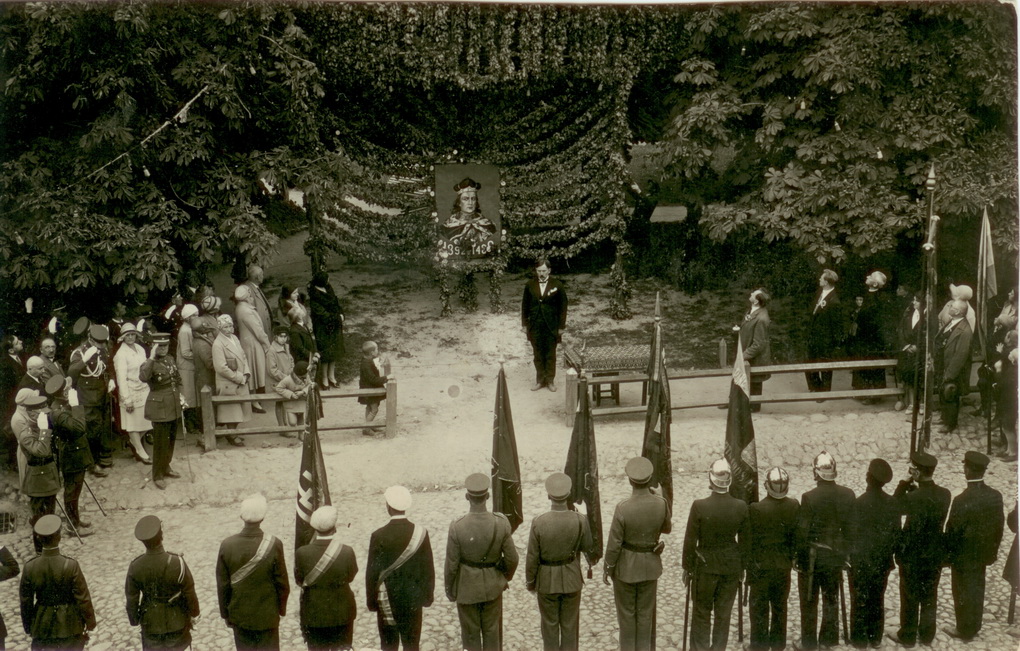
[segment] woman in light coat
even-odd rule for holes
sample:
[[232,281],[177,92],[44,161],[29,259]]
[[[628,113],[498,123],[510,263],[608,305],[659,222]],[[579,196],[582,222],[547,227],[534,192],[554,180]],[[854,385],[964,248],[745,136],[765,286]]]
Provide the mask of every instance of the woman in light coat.
[[141,435],[152,429],[152,424],[144,415],[145,404],[149,393],[149,385],[139,379],[139,369],[147,357],[146,351],[137,341],[138,336],[136,326],[129,322],[122,325],[119,338],[120,344],[114,358],[114,365],[119,403],[121,428],[128,434],[129,440],[135,459],[147,465],[152,463],[150,458],[141,440]]
[[180,394],[185,403],[184,412],[184,424],[186,428],[196,432],[201,428],[197,415],[197,409],[199,405],[196,387],[194,349],[194,334],[192,322],[198,319],[198,307],[192,304],[185,304],[181,311],[182,323],[177,334],[176,360],[181,379]]
[[[237,286],[234,294],[235,308],[237,336],[248,362],[250,370],[248,385],[249,390],[261,393],[265,392],[266,384],[266,353],[270,344],[269,334],[265,332],[262,321],[254,304],[254,299],[250,286],[242,284]],[[254,403],[251,408],[257,413],[265,413],[260,404]]]
[[[239,340],[234,334],[234,322],[228,314],[218,316],[219,332],[212,345],[213,368],[216,374],[215,383],[216,395],[241,396],[249,395],[250,368]],[[216,407],[216,419],[218,423],[233,430],[238,424],[251,419],[251,407],[249,402],[221,404]],[[236,446],[243,446],[244,442],[234,436],[226,436],[228,442]]]

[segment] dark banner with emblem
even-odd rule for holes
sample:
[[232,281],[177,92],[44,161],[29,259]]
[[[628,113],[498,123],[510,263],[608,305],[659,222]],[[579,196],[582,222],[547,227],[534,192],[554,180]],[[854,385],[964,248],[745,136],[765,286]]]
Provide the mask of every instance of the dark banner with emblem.
[[588,386],[586,378],[582,378],[578,385],[578,391],[574,424],[564,472],[572,479],[572,486],[569,500],[572,505],[584,502],[593,544],[592,549],[585,553],[589,566],[596,564],[603,557],[603,533],[600,503],[598,467],[594,426],[588,395]]
[[[295,550],[308,543],[313,539],[315,531],[310,524],[311,514],[320,507],[331,504],[326,473],[318,434],[317,421],[322,406],[317,387],[312,383],[306,403],[306,413],[307,425],[303,435],[302,455],[299,474],[299,484],[296,501]],[[314,366],[308,370],[311,377],[314,370]]]
[[668,374],[665,365],[665,356],[662,340],[657,297],[656,319],[653,330],[648,371],[648,399],[641,455],[651,461],[654,469],[650,485],[661,489],[661,494],[667,501],[672,513],[673,501],[673,484],[671,454],[671,399]]
[[750,407],[749,379],[745,368],[742,347],[739,341],[733,370],[727,419],[724,455],[731,467],[732,473],[731,495],[749,503],[758,502],[758,475],[754,429]]
[[513,532],[523,521],[523,515],[520,468],[509,397],[504,369],[501,364],[498,376],[493,426],[492,461],[492,486],[493,512],[503,513],[508,518]]

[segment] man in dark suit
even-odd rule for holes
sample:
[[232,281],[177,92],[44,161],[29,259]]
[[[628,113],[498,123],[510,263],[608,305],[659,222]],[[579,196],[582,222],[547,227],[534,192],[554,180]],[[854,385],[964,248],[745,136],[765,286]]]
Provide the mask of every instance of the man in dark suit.
[[14,466],[14,452],[16,448],[16,442],[10,434],[11,430],[10,418],[15,413],[15,400],[16,388],[20,379],[24,374],[24,362],[21,356],[23,348],[23,343],[16,335],[8,334],[2,340],[3,353],[0,357],[0,398],[2,423],[0,423],[0,430],[8,434],[7,446],[9,450],[10,464]]
[[56,340],[50,336],[46,336],[40,342],[40,356],[43,361],[43,372],[42,376],[44,381],[48,381],[50,377],[58,376],[63,380],[66,374],[57,357],[57,347]]
[[986,568],[995,561],[1003,533],[1004,523],[1003,500],[1001,493],[985,484],[983,478],[990,459],[977,451],[967,451],[963,463],[968,487],[953,500],[945,528],[945,561],[951,568],[952,591],[955,611],[956,627],[943,629],[951,637],[965,641],[973,639],[981,629],[985,594]]
[[[836,460],[824,450],[814,459],[813,468],[816,487],[802,495],[797,528],[797,555],[801,572],[798,583],[800,600],[802,633],[801,649],[815,649],[819,646],[835,646],[839,640],[839,589],[842,582],[842,572],[846,561],[855,500],[854,492],[849,488],[836,484],[837,473]],[[819,596],[822,602],[820,626],[818,622]]]
[[[857,316],[857,332],[852,344],[852,355],[859,359],[876,359],[888,356],[895,347],[895,330],[896,322],[892,300],[886,288],[887,278],[885,273],[875,270],[866,277],[865,283],[867,290],[863,295],[863,300]],[[856,389],[884,388],[886,384],[886,369],[881,368],[853,371],[852,387]],[[874,403],[877,398],[862,398],[862,402],[866,404]]]
[[536,278],[528,281],[523,294],[521,315],[523,328],[533,349],[534,363],[536,371],[536,382],[532,390],[538,390],[544,387],[555,393],[556,349],[566,325],[568,301],[564,287],[559,281],[550,278],[550,264],[545,258],[537,260],[535,268]]
[[181,398],[181,377],[173,357],[169,355],[170,334],[166,333],[154,333],[152,337],[152,348],[149,358],[139,367],[139,379],[149,385],[150,389],[145,404],[144,415],[153,425],[152,479],[155,486],[160,489],[165,489],[165,478],[177,478],[181,476],[170,467],[174,451],[178,426],[183,414]]
[[867,489],[856,499],[850,547],[849,585],[851,606],[851,640],[854,646],[861,648],[870,645],[876,648],[881,642],[884,624],[884,598],[889,574],[892,569],[896,543],[899,533],[899,515],[893,498],[882,489],[893,477],[892,469],[884,459],[876,458],[870,462],[866,476]]
[[311,514],[310,524],[317,534],[311,542],[299,548],[295,554],[295,581],[302,589],[300,604],[300,624],[305,641],[310,650],[351,649],[356,613],[356,602],[350,583],[357,574],[358,568],[353,550],[342,542],[336,534],[337,510],[331,506],[322,506]]
[[[71,354],[68,372],[78,393],[81,404],[85,411],[86,421],[89,431],[89,441],[96,464],[90,471],[96,476],[105,477],[107,473],[106,468],[113,467],[112,454],[116,438],[112,431],[109,395],[115,388],[107,345],[110,333],[105,325],[89,325],[86,319],[88,336]],[[80,319],[75,325],[76,334],[82,324]]]
[[241,518],[245,523],[241,532],[227,538],[221,543],[216,564],[216,579],[220,615],[234,632],[235,644],[238,651],[250,649],[279,649],[278,621],[286,614],[286,604],[290,589],[282,544],[276,537],[263,533],[260,526],[267,512],[267,503],[264,495],[256,494],[243,501],[241,507]]
[[77,561],[62,555],[59,549],[61,522],[58,516],[50,514],[39,519],[34,525],[34,533],[42,548],[41,554],[25,563],[20,586],[21,618],[25,632],[32,637],[32,649],[57,649],[82,650],[88,640],[87,632],[96,628],[96,619],[87,583]]
[[[832,270],[824,268],[819,279],[819,289],[815,296],[807,328],[807,353],[809,362],[823,362],[835,359],[837,348],[842,344],[845,334],[844,315],[839,293],[835,286],[839,276]],[[809,391],[831,391],[832,371],[811,371],[805,373]]]
[[661,554],[665,544],[659,540],[660,534],[671,532],[671,512],[668,502],[649,487],[653,474],[653,464],[645,457],[634,457],[627,462],[625,470],[632,488],[632,495],[617,505],[608,536],[604,561],[604,584],[612,582],[620,632],[620,651],[646,651],[652,648],[656,607],[657,581],[662,572]]
[[545,482],[547,494],[551,503],[551,510],[536,517],[532,522],[526,560],[526,589],[537,594],[544,650],[549,651],[576,651],[579,647],[579,612],[583,582],[579,558],[581,553],[589,553],[592,547],[592,538],[586,517],[567,508],[572,484],[570,477],[563,473],[552,473]]
[[[6,546],[0,545],[0,582],[8,580],[17,576],[20,572],[20,568],[16,558]],[[0,650],[6,649],[6,640],[8,632],[2,613],[0,613]]]
[[58,376],[52,376],[47,382],[45,387],[50,409],[49,420],[58,453],[57,458],[59,469],[63,478],[64,492],[64,504],[68,518],[79,536],[91,535],[91,523],[81,519],[79,502],[84,482],[85,473],[94,463],[88,443],[84,412],[77,399],[77,392],[73,389],[67,390],[67,398],[64,397],[64,380]]
[[401,643],[406,651],[418,650],[422,623],[422,609],[433,604],[435,580],[433,554],[428,531],[424,527],[410,522],[406,515],[412,501],[410,492],[404,486],[392,486],[385,491],[384,498],[391,521],[371,534],[366,575],[366,598],[369,611],[377,612],[378,625],[382,651],[395,651]]
[[192,573],[181,555],[167,552],[163,549],[163,534],[159,518],[149,514],[138,521],[134,531],[135,537],[145,545],[146,552],[133,560],[129,566],[125,586],[127,610],[130,625],[141,627],[142,649],[164,649],[182,651],[191,645],[192,618],[201,615]]
[[785,648],[787,641],[787,604],[790,588],[790,572],[794,555],[797,517],[801,506],[796,499],[788,497],[789,475],[783,468],[775,467],[768,471],[764,484],[767,494],[763,500],[748,506],[750,541],[748,548],[746,566],[749,591],[750,648],[755,651],[771,649],[777,651]]
[[935,377],[936,385],[939,389],[942,424],[941,433],[953,432],[957,427],[961,396],[967,393],[971,368],[971,347],[973,332],[967,320],[968,307],[966,301],[956,300],[951,302],[948,309],[949,323],[940,330],[934,342],[935,354]]
[[26,362],[25,367],[25,373],[20,379],[17,386],[18,389],[27,388],[34,390],[41,394],[45,393],[44,360],[38,356],[30,356]]
[[944,553],[942,527],[951,504],[951,495],[948,489],[935,485],[933,474],[938,460],[928,453],[914,452],[911,456],[910,478],[900,481],[894,493],[897,509],[903,520],[895,557],[900,569],[900,587],[901,605],[899,630],[886,634],[890,639],[905,646],[913,646],[916,642],[929,645],[935,636],[938,586]]
[[448,534],[444,578],[445,588],[448,600],[456,602],[461,629],[461,647],[469,651],[502,649],[502,594],[515,573],[519,560],[511,534],[511,525],[504,514],[488,512],[486,504],[489,494],[489,477],[478,472],[467,477],[465,484],[469,513],[451,523]]
[[[770,338],[771,321],[767,307],[771,297],[761,288],[752,291],[749,296],[750,306],[741,323],[733,328],[738,334],[745,362],[752,367],[772,364]],[[762,395],[763,382],[771,377],[767,374],[755,374],[750,374],[750,396]],[[751,411],[758,412],[761,408],[761,404],[751,404]]]
[[740,547],[747,548],[749,541],[748,507],[745,502],[728,494],[732,473],[728,461],[721,459],[713,463],[709,472],[710,497],[693,501],[689,514],[682,556],[683,579],[692,592],[693,612],[691,624],[690,641],[692,650],[725,649],[727,643],[733,602],[738,593],[745,560]]

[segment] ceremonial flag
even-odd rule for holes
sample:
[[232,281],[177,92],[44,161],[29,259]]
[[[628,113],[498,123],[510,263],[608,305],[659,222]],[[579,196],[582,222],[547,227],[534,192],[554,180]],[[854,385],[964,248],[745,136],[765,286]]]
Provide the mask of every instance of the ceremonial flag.
[[572,485],[569,500],[571,504],[577,504],[583,501],[586,508],[586,514],[593,542],[592,550],[585,552],[589,566],[597,564],[603,554],[603,535],[600,503],[598,466],[593,421],[588,395],[587,379],[582,377],[578,385],[575,419],[564,472],[572,479]]
[[508,518],[513,532],[523,521],[521,475],[511,410],[504,369],[501,364],[498,376],[493,426],[492,459],[492,486],[493,512],[503,513]]
[[733,369],[727,420],[724,456],[731,466],[732,476],[730,494],[749,503],[758,502],[758,475],[754,431],[750,408],[749,380],[745,368],[742,346],[738,338],[736,358]]
[[318,433],[317,422],[321,407],[317,387],[312,383],[307,400],[306,416],[307,422],[304,432],[296,506],[295,550],[308,543],[313,539],[315,533],[310,524],[311,514],[320,507],[331,504],[326,473]]
[[[978,349],[984,358],[987,354],[989,311],[989,302],[997,293],[997,282],[992,244],[990,223],[986,206],[983,213],[981,228],[978,261],[976,320],[978,341]],[[986,358],[985,363],[989,363]]]
[[673,505],[673,490],[671,456],[671,403],[668,373],[666,369],[659,314],[659,299],[656,295],[656,314],[651,344],[648,370],[647,407],[641,455],[651,461],[654,469],[650,486],[661,487],[661,494],[667,501],[671,510]]

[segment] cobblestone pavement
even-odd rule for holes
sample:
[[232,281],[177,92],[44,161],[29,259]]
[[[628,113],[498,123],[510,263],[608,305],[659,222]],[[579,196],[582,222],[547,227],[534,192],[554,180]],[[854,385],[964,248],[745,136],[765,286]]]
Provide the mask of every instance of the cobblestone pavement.
[[[166,549],[184,554],[194,573],[203,614],[194,631],[195,650],[232,648],[232,636],[218,615],[213,569],[219,541],[241,528],[236,506],[244,495],[259,490],[271,500],[264,529],[283,539],[291,567],[293,546],[294,496],[300,452],[298,441],[268,435],[249,437],[247,446],[201,454],[193,443],[179,448],[173,466],[184,475],[161,492],[145,481],[147,469],[121,453],[109,478],[88,479],[109,515],[102,517],[86,495],[83,503],[97,533],[81,544],[66,537],[61,549],[81,562],[96,606],[99,624],[89,649],[140,649],[138,631],[129,626],[125,612],[123,586],[127,564],[144,549],[132,536],[134,524],[144,514],[155,513],[165,521]],[[442,585],[442,565],[448,523],[467,510],[460,483],[469,472],[488,470],[492,408],[445,413],[434,397],[415,399],[404,386],[401,433],[393,439],[370,439],[351,432],[323,434],[323,445],[333,501],[340,511],[342,537],[355,551],[361,570],[353,587],[361,605],[354,631],[355,648],[371,649],[378,644],[374,615],[364,610],[364,570],[370,533],[387,520],[381,493],[386,486],[400,482],[412,488],[415,500],[409,516],[430,529],[437,562],[436,602],[424,615],[423,649],[434,650],[458,649],[459,629],[455,607],[446,600]],[[755,417],[759,468],[782,465],[792,473],[790,495],[797,497],[811,487],[811,459],[824,448],[839,461],[839,481],[861,493],[868,460],[879,455],[891,462],[898,480],[906,475],[909,424],[887,404],[866,407],[845,401],[797,410],[771,405]],[[707,409],[676,414],[673,427],[675,509],[672,535],[666,536],[665,571],[659,583],[657,645],[661,650],[681,647],[685,591],[680,580],[679,553],[691,500],[707,493],[706,467],[721,454],[725,422],[721,411]],[[549,472],[561,470],[571,432],[563,425],[562,393],[529,393],[522,361],[519,369],[508,368],[523,479],[525,522],[513,536],[523,560],[530,520],[548,507],[542,482]],[[607,530],[615,504],[629,493],[622,470],[626,460],[640,451],[642,419],[608,418],[596,421],[604,520]],[[618,638],[612,590],[601,582],[602,567],[585,586],[582,604],[582,649],[616,649]],[[984,629],[968,650],[1017,649],[1017,642],[1005,624],[1009,593],[1000,572],[1012,535],[1007,531],[997,562],[989,568]],[[524,589],[522,567],[504,598],[505,649],[541,649],[538,612],[533,596]],[[983,423],[965,419],[959,435],[936,437],[931,451],[941,460],[935,478],[957,495],[965,485],[960,462],[965,449],[984,449]],[[17,580],[0,584],[0,606],[9,627],[8,649],[29,649],[17,611]],[[1016,466],[995,459],[988,470],[987,483],[1004,493],[1007,510],[1016,500]],[[0,538],[22,563],[32,556],[26,528],[27,504],[17,501],[22,527]],[[298,596],[294,590],[280,631],[284,649],[303,649],[298,624]],[[940,583],[938,626],[954,625],[948,570]],[[898,625],[898,577],[892,573],[886,595],[886,629]],[[466,376],[460,382],[464,391],[492,392],[494,384]],[[791,644],[799,639],[799,618],[794,585],[789,624]],[[940,630],[932,649],[961,648]],[[729,648],[739,650],[734,613]],[[435,396],[435,380],[415,390]],[[882,648],[896,648],[886,639]]]

